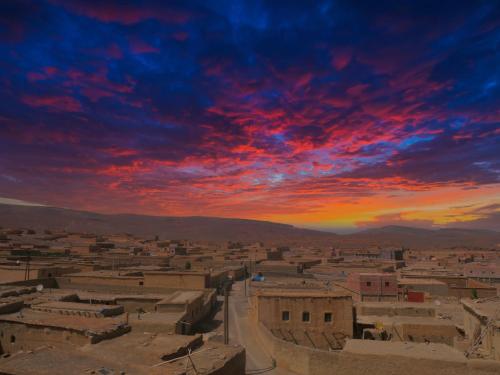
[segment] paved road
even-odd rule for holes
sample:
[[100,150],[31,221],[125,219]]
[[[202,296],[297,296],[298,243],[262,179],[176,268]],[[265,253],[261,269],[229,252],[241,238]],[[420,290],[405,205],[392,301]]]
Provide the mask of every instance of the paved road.
[[236,282],[233,287],[229,300],[229,326],[230,336],[229,334],[230,343],[236,343],[242,345],[246,350],[246,362],[247,374],[259,374],[282,375],[294,375],[290,371],[277,368],[273,368],[273,361],[269,354],[264,350],[262,346],[257,340],[254,334],[255,329],[249,324],[248,317],[248,301],[244,294],[244,286],[243,282]]

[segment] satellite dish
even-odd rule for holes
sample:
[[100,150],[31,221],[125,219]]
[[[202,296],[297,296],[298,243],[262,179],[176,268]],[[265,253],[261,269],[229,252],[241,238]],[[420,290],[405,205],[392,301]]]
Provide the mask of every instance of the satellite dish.
[[434,305],[440,306],[441,304],[442,303],[438,300],[437,299],[434,303],[436,304]]
[[42,292],[44,288],[44,287],[42,284],[38,284],[36,287],[36,289],[38,292]]
[[20,263],[19,259],[18,261],[17,259],[16,264],[19,265]]

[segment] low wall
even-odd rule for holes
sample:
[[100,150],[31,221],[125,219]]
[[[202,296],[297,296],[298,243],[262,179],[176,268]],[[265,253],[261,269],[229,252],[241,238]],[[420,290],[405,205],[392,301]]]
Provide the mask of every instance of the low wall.
[[466,298],[488,298],[497,296],[497,292],[496,288],[473,288],[466,287],[468,288],[449,288],[449,296],[455,297],[459,299]]
[[7,286],[32,286],[43,285],[45,289],[46,288],[58,288],[58,286],[57,282],[55,278],[42,278],[38,279],[32,279],[20,281],[18,281],[3,283],[0,285]]
[[245,351],[243,348],[241,351],[231,358],[226,361],[223,366],[215,369],[208,374],[212,375],[245,375],[246,356]]
[[435,307],[427,305],[425,305],[406,303],[400,305],[396,304],[369,304],[357,303],[355,307],[357,315],[384,316],[401,316],[424,317],[435,317]]
[[264,326],[260,325],[255,331],[260,342],[276,361],[278,367],[289,370],[301,375],[329,375],[333,374],[352,375],[397,375],[401,374],[410,375],[491,375],[500,373],[500,363],[494,361],[476,360],[453,361],[424,359],[415,357],[392,355],[356,354],[339,351],[326,351],[300,346],[280,340],[272,335]]
[[[90,290],[107,294],[156,294],[169,294],[178,291],[180,288],[162,286],[154,287],[141,286],[113,285],[101,285],[80,283],[72,282],[68,277],[58,277],[56,279],[58,288],[63,289]],[[196,288],[191,289],[185,289],[188,290],[201,290]],[[203,290],[209,290],[208,288]]]
[[2,353],[14,353],[20,350],[33,350],[40,346],[47,345],[59,346],[64,345],[72,345],[82,346],[91,343],[91,338],[79,332],[72,330],[38,326],[29,326],[24,324],[20,324],[5,322],[0,322],[0,347]]

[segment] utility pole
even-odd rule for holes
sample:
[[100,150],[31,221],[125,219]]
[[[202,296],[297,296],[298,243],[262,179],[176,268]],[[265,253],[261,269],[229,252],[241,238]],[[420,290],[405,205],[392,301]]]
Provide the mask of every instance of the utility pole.
[[245,264],[244,269],[244,284],[245,298],[247,295],[247,280],[248,276],[247,271],[247,267]]
[[29,280],[30,278],[30,263],[31,257],[29,254],[26,259],[25,277],[24,278],[25,280]]
[[228,283],[226,282],[224,286],[224,344],[227,345],[229,344],[229,305],[228,307],[229,301],[229,292]]

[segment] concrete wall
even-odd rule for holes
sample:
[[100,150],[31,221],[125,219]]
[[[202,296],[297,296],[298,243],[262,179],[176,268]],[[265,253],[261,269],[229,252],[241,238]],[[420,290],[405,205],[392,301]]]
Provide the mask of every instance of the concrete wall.
[[210,277],[208,273],[144,273],[144,287],[165,287],[179,289],[203,289],[209,287]]
[[142,277],[114,277],[84,276],[80,276],[77,274],[73,275],[69,275],[65,277],[71,283],[82,285],[87,285],[91,286],[95,285],[114,286],[137,286],[142,285],[143,279]]
[[495,287],[489,288],[481,288],[468,287],[464,288],[449,288],[449,296],[453,296],[459,299],[464,298],[475,298],[474,294],[479,298],[486,298],[493,297],[497,296],[497,291]]
[[427,305],[421,305],[417,303],[413,304],[411,303],[407,303],[402,305],[378,304],[369,303],[369,304],[358,303],[356,306],[356,311],[357,315],[387,316],[402,316],[425,317],[435,317],[435,308]]
[[147,312],[154,312],[156,303],[160,300],[157,298],[131,298],[116,296],[116,303],[124,307],[125,311],[131,313],[137,313],[138,309],[142,309]]
[[406,284],[404,282],[399,285],[403,290],[425,292],[432,296],[447,296],[449,292],[448,285],[442,282],[436,283],[430,283],[423,281],[420,285],[416,279],[414,282]]
[[389,356],[385,355],[356,354],[337,351],[325,351],[299,346],[277,339],[265,327],[261,326],[255,329],[260,342],[275,359],[279,367],[292,371],[300,375],[330,375],[334,374],[351,375],[397,375],[401,374],[410,375],[491,375],[500,373],[500,362],[479,360],[457,361],[433,360],[393,355]]
[[448,324],[438,325],[432,324],[428,325],[419,323],[420,324],[395,324],[392,328],[387,330],[392,333],[393,341],[402,341],[424,343],[422,342],[442,343],[453,347],[455,338],[461,336],[454,325]]

